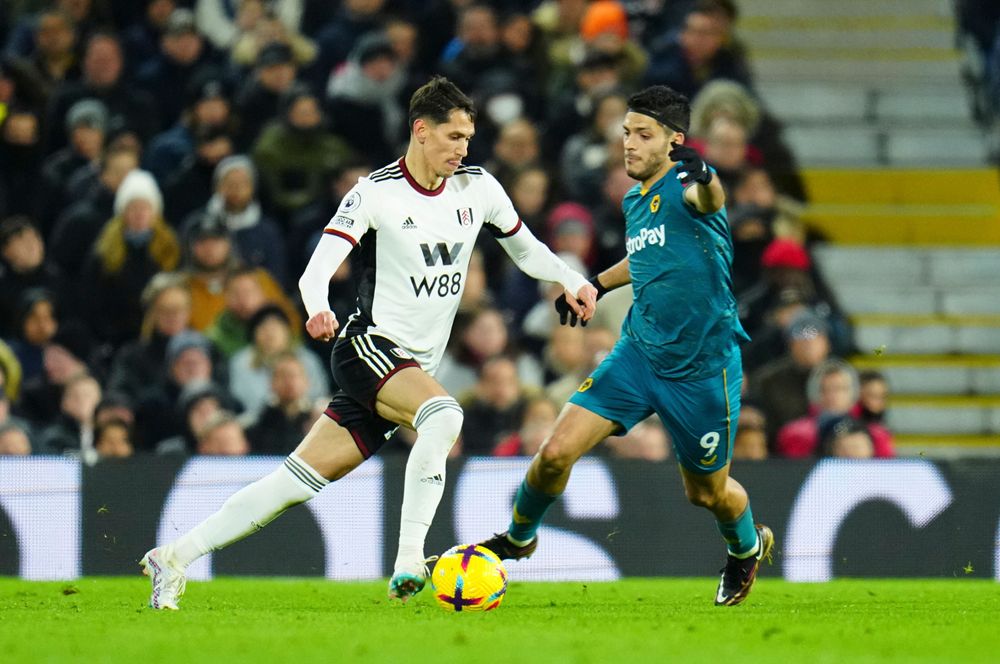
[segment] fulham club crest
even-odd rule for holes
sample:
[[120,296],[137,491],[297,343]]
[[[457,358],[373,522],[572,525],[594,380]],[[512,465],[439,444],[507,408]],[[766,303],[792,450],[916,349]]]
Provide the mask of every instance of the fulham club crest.
[[457,216],[460,226],[464,227],[473,226],[473,214],[472,209],[467,207],[457,210]]

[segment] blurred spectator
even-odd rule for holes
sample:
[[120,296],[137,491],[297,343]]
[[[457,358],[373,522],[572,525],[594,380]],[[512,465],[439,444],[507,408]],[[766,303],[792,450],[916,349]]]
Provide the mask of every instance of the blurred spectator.
[[[264,0],[242,0],[237,11],[236,23],[238,32],[229,50],[234,63],[240,66],[253,66],[262,48],[272,43],[286,44],[291,50],[299,66],[306,66],[317,58],[318,48],[314,42],[300,34],[297,27],[297,16],[287,23]],[[284,6],[298,5],[295,14],[301,14],[303,0],[284,0]]]
[[[185,427],[184,416],[177,407],[186,389],[215,381],[217,376],[225,380],[225,367],[215,359],[216,350],[204,335],[190,330],[185,330],[173,336],[167,345],[165,362],[166,372],[164,379],[158,382],[158,390],[149,390],[143,402],[137,404],[137,424],[142,440],[148,443],[159,441],[181,434]],[[233,398],[227,395],[224,400],[227,407],[234,404]],[[219,394],[226,394],[222,389]]]
[[228,81],[217,71],[209,66],[199,70],[185,86],[185,110],[175,125],[153,138],[143,156],[143,167],[150,171],[161,182],[166,182],[173,178],[195,150],[197,137],[207,131],[220,130],[230,135],[235,135],[235,119],[231,111],[231,90]]
[[826,426],[822,436],[820,444],[823,455],[839,458],[858,459],[868,459],[878,456],[877,444],[874,440],[871,431],[860,422],[848,416],[844,416],[835,420]]
[[214,175],[217,167],[224,159],[233,155],[235,151],[234,141],[227,127],[219,126],[199,126],[195,133],[195,147],[193,153],[186,158],[179,169],[168,180],[165,186],[167,204],[167,217],[178,224],[192,212],[205,204],[214,192]]
[[[110,27],[113,23],[107,0],[25,0],[13,3],[19,5],[21,10],[40,9],[43,4],[65,13],[76,29],[77,35],[84,39],[99,29]],[[19,55],[29,55],[34,49],[36,15],[27,15],[15,27],[8,40],[8,50]]]
[[623,84],[630,88],[636,88],[642,79],[648,64],[648,55],[636,42],[630,39],[628,18],[624,5],[616,0],[596,0],[588,5],[580,24],[580,36],[583,48],[589,48],[614,56],[618,61]]
[[80,76],[80,69],[76,51],[77,35],[72,17],[63,10],[54,7],[39,14],[34,35],[35,49],[29,57],[29,61],[39,79],[44,82],[47,95],[65,81],[77,80]]
[[626,193],[637,184],[628,174],[622,160],[607,163],[601,184],[601,199],[594,209],[596,262],[594,266],[595,273],[614,265],[624,257],[625,229],[625,219],[622,210],[622,202]]
[[503,125],[493,150],[493,159],[486,164],[486,168],[506,187],[518,173],[526,169],[537,165],[541,154],[541,148],[537,129],[531,121],[520,117]]
[[236,101],[237,114],[240,118],[240,145],[242,150],[258,138],[264,125],[278,117],[282,106],[282,98],[294,85],[298,72],[291,49],[285,44],[273,43],[261,49],[252,75],[237,94]]
[[606,439],[604,445],[609,454],[614,458],[625,459],[637,459],[647,461],[664,461],[669,457],[670,449],[670,441],[666,431],[658,417],[654,415],[636,424],[627,434],[620,436],[612,436]]
[[754,371],[769,361],[784,354],[788,350],[786,333],[791,323],[797,316],[810,311],[808,296],[798,288],[790,287],[781,291],[769,310],[765,313],[763,323],[751,332],[753,338],[742,347],[744,368],[748,372]]
[[121,392],[105,391],[95,409],[94,420],[96,425],[101,425],[112,420],[120,420],[133,427],[135,421],[135,412],[132,397]]
[[99,458],[103,459],[112,458],[124,458],[132,456],[134,452],[132,441],[131,428],[128,423],[122,420],[112,419],[96,426],[94,434],[94,449]]
[[552,184],[548,170],[539,165],[531,165],[524,168],[514,175],[510,182],[509,189],[510,197],[521,219],[536,236],[544,235],[546,213],[550,204]]
[[805,192],[794,155],[782,139],[780,124],[764,110],[746,87],[732,80],[716,80],[706,84],[692,101],[690,135],[687,143],[700,149],[702,141],[697,138],[707,136],[709,128],[716,119],[723,118],[733,121],[745,129],[748,140],[746,160],[755,167],[763,167],[783,193],[799,200],[805,200]]
[[102,156],[99,165],[99,172],[93,187],[80,201],[69,206],[58,218],[49,238],[50,252],[54,261],[68,278],[74,278],[79,275],[92,247],[104,226],[114,214],[114,204],[117,192],[127,174],[138,167],[138,153],[130,147],[118,147],[109,147]]
[[587,372],[592,368],[591,358],[588,354],[585,339],[585,329],[582,325],[573,327],[560,325],[554,328],[548,342],[544,348],[543,359],[545,372],[544,377],[546,388],[552,383],[571,375],[574,379]]
[[83,168],[97,166],[103,152],[108,120],[107,108],[100,102],[93,99],[82,99],[69,108],[66,118],[66,128],[69,139],[69,144],[48,157],[41,165],[41,192],[37,206],[40,229],[45,237],[49,237],[58,216],[72,201],[67,186],[72,175]]
[[807,387],[811,371],[824,362],[830,355],[830,342],[826,322],[811,312],[804,312],[793,319],[785,332],[789,350],[786,354],[765,364],[753,374],[749,393],[751,398],[759,404],[766,417],[769,441],[775,441],[779,429],[787,423],[808,414],[809,406]]
[[558,407],[555,402],[545,397],[536,397],[531,399],[525,404],[518,430],[502,439],[493,449],[492,455],[500,457],[519,456],[532,457],[537,453],[545,439],[553,430],[559,411]]
[[269,303],[278,305],[291,323],[291,328],[297,338],[301,324],[301,318],[287,297],[266,271],[259,268],[241,268],[230,273],[226,278],[224,292],[224,308],[205,332],[215,345],[226,357],[230,357],[250,343],[249,324],[254,315]]
[[0,222],[0,337],[9,337],[16,333],[15,322],[17,318],[18,303],[26,290],[39,288],[47,290],[60,305],[68,304],[63,280],[59,271],[52,263],[45,260],[45,247],[40,233],[27,217],[14,216]]
[[557,205],[551,212],[547,220],[547,243],[556,254],[571,254],[582,262],[585,267],[583,273],[588,273],[593,267],[595,255],[594,230],[594,217],[587,208],[576,203],[568,202]]
[[326,90],[331,128],[347,142],[355,153],[364,155],[373,163],[386,163],[398,157],[407,134],[406,112],[399,100],[400,90],[405,82],[404,71],[400,68],[396,52],[387,36],[380,33],[371,33],[361,38],[354,47],[346,64],[332,75]]
[[54,293],[44,288],[30,288],[21,292],[16,304],[13,334],[6,341],[15,355],[22,372],[23,381],[28,381],[42,375],[44,366],[44,349],[58,331],[59,323],[56,313],[57,308]]
[[233,246],[230,233],[223,220],[214,215],[202,214],[200,218],[190,218],[184,238],[185,246],[183,273],[192,301],[190,325],[194,330],[203,331],[208,328],[225,307],[224,288],[227,276],[239,268],[241,264]]
[[[776,451],[779,455],[790,458],[798,458],[824,453],[820,443],[828,434],[830,429],[843,421],[844,416],[850,417],[850,411],[858,401],[859,389],[857,372],[843,361],[832,359],[817,366],[809,376],[808,391],[812,414],[785,424],[778,432]],[[865,426],[874,446],[875,457],[886,458],[894,456],[891,433],[879,424],[872,423]]]
[[273,359],[270,388],[271,401],[261,412],[254,425],[246,432],[255,454],[286,455],[294,451],[313,424],[312,402],[308,395],[310,381],[305,365],[296,353],[287,351],[279,354]]
[[760,409],[753,405],[743,402],[740,410],[734,442],[732,456],[733,460],[750,460],[755,461],[768,459],[768,450],[766,430],[766,417]]
[[[312,77],[317,87],[325,85],[327,77],[345,61],[358,40],[364,35],[381,28],[382,12],[387,0],[343,0],[332,19],[316,32],[315,38],[319,49],[319,54],[311,69],[316,74]],[[435,26],[435,31],[440,30],[440,26]]]
[[225,224],[243,262],[251,266],[261,266],[281,283],[288,283],[288,273],[286,263],[287,256],[283,233],[274,221],[263,213],[261,206],[257,199],[257,174],[252,161],[244,155],[234,155],[221,160],[215,169],[214,178],[215,192],[209,200],[203,211],[196,211],[184,224],[185,234],[192,225],[203,223],[206,215],[219,219]]
[[751,79],[748,67],[739,50],[727,45],[727,41],[731,41],[731,18],[723,4],[717,0],[699,0],[688,13],[679,32],[670,32],[652,41],[650,48],[650,61],[645,78],[646,84],[664,84],[692,99],[708,81],[719,79],[732,80],[751,88]]
[[230,410],[232,405],[230,402],[231,396],[214,383],[205,381],[196,381],[186,386],[179,394],[173,412],[179,427],[177,434],[159,441],[155,447],[156,454],[193,454],[197,447],[197,437],[195,432],[201,429],[212,415],[223,410]]
[[197,431],[197,453],[203,455],[230,456],[242,456],[250,453],[250,447],[243,428],[233,414],[226,411],[219,411],[209,417],[202,427]]
[[145,144],[160,127],[159,114],[153,99],[149,94],[130,85],[125,81],[123,56],[119,39],[110,33],[94,33],[87,42],[84,53],[81,80],[65,84],[57,90],[50,104],[47,126],[50,133],[48,143],[48,152],[61,148],[67,144],[64,122],[68,109],[80,99],[94,98],[104,103],[110,113],[110,121],[135,131]]
[[742,291],[738,300],[741,321],[752,336],[764,324],[768,313],[778,307],[783,293],[799,291],[815,314],[824,319],[834,354],[844,356],[854,353],[853,331],[849,321],[838,305],[834,296],[814,266],[808,251],[796,240],[777,237],[768,244],[761,255],[762,277],[757,284]]
[[97,380],[88,374],[81,373],[68,380],[65,385],[60,404],[60,411],[56,420],[41,432],[39,449],[49,454],[70,454],[79,455],[85,462],[91,463],[97,459],[94,449],[94,412],[101,398],[101,387]]
[[248,322],[247,328],[250,344],[232,355],[229,361],[230,392],[242,403],[244,410],[251,414],[258,414],[272,398],[271,387],[274,364],[284,353],[292,353],[303,365],[307,376],[309,401],[330,394],[327,372],[322,361],[295,341],[289,319],[282,309],[276,305],[270,304],[259,309]]
[[183,91],[200,67],[204,67],[219,60],[196,29],[193,12],[185,7],[173,10],[168,19],[165,31],[160,39],[160,50],[154,57],[137,71],[136,82],[138,86],[148,91],[154,98],[162,125],[173,125],[179,118],[183,109],[185,98],[177,91]]
[[478,248],[473,250],[469,263],[462,292],[460,298],[459,311],[474,311],[480,308],[493,305],[493,298],[487,287],[485,264],[482,251]]
[[[226,0],[197,0],[195,6],[198,30],[208,38],[217,49],[227,51],[231,49],[239,38],[240,33],[246,26],[240,24],[257,16],[245,16],[243,5],[265,5],[260,2],[230,2]],[[274,15],[288,31],[297,32],[301,23],[305,5],[309,4],[309,0],[275,0],[268,3],[273,9]],[[264,8],[254,6],[253,12],[262,12]]]
[[93,356],[93,347],[89,334],[81,325],[74,321],[61,324],[57,334],[51,337],[42,352],[43,372],[39,375],[24,380],[17,406],[17,411],[34,425],[43,426],[52,422],[58,415],[64,388],[68,381],[78,375],[87,372],[89,368],[87,362]]
[[473,392],[461,399],[465,416],[462,429],[462,452],[470,456],[491,454],[499,442],[519,429],[527,399],[520,381],[516,363],[509,357],[500,355],[489,358],[482,363]]
[[560,161],[563,184],[567,193],[573,200],[595,207],[603,201],[603,189],[609,161],[608,143],[611,139],[620,141],[622,123],[627,109],[626,96],[618,90],[599,95],[594,102],[590,125],[582,132],[570,137],[563,149]]
[[283,107],[281,118],[266,126],[252,150],[269,201],[282,222],[287,222],[296,211],[319,197],[331,173],[342,167],[351,156],[350,147],[340,138],[326,131],[322,108],[316,96],[303,86],[296,86],[287,92],[282,101]]
[[890,389],[887,378],[878,370],[868,369],[859,373],[859,395],[858,402],[852,410],[852,414],[866,424],[876,424],[883,425],[885,421],[888,399]]
[[[545,392],[550,399],[557,403],[565,403],[577,390],[586,378],[603,360],[611,350],[617,341],[617,335],[611,330],[605,327],[597,326],[592,323],[583,330],[583,360],[573,371],[568,371],[560,378],[546,385]],[[564,326],[559,326],[556,330],[575,329]]]
[[169,341],[188,328],[191,315],[191,298],[182,275],[161,273],[153,277],[143,292],[141,300],[144,312],[138,338],[123,345],[115,354],[107,384],[109,390],[129,395],[133,401],[143,407],[150,401],[158,399],[167,375],[166,357]]
[[180,246],[174,233],[162,217],[162,197],[153,177],[147,171],[135,170],[128,174],[115,196],[115,216],[106,224],[94,246],[94,251],[85,268],[85,279],[93,289],[91,308],[91,325],[100,338],[120,343],[139,335],[142,319],[141,295],[149,280],[159,271],[170,271],[177,266],[180,256]]
[[[435,377],[449,393],[459,395],[475,387],[483,362],[495,356],[512,351],[506,323],[501,313],[496,308],[486,307],[476,311],[459,313],[456,318],[452,340],[453,347],[445,352]],[[520,354],[516,360],[516,370],[522,384],[537,387],[542,384],[542,370],[538,363],[527,354]]]
[[0,456],[24,456],[32,454],[32,445],[29,437],[28,432],[24,426],[13,421],[0,423]]
[[595,101],[598,97],[621,87],[621,78],[618,68],[618,60],[615,56],[591,49],[585,53],[579,63],[575,65],[572,83],[565,85],[566,89],[551,93],[548,100],[548,110],[545,135],[545,154],[559,154],[569,137],[584,130],[593,114]]
[[37,112],[21,104],[14,104],[6,107],[6,117],[0,125],[0,163],[3,167],[0,171],[0,188],[6,191],[5,210],[0,210],[0,214],[14,215],[12,214],[32,215],[37,205],[37,195],[41,189],[38,174],[43,156],[41,128],[42,124]]
[[709,163],[715,170],[727,194],[732,191],[735,184],[742,173],[750,165],[747,158],[748,150],[747,132],[741,125],[734,121],[720,117],[712,121],[708,128],[704,150],[705,161]]
[[171,16],[178,5],[177,0],[147,0],[141,18],[129,22],[129,26],[122,32],[122,46],[131,69],[135,71],[139,70],[156,58],[158,52],[157,48],[168,29],[168,24]]

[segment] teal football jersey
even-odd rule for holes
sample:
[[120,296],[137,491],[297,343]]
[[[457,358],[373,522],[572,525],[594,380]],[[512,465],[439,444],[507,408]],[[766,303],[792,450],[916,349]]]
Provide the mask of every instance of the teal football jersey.
[[640,184],[634,187],[624,196],[623,209],[626,221],[626,247],[634,296],[633,304],[623,324],[622,333],[636,342],[658,376],[673,379],[700,379],[720,371],[739,350],[738,342],[750,340],[739,321],[736,302],[732,289],[731,268],[733,250],[725,208],[711,214],[702,214],[685,202],[675,167],[643,194]]

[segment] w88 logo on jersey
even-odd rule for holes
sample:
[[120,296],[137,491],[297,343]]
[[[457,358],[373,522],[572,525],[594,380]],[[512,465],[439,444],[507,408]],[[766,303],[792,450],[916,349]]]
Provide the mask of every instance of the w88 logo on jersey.
[[415,294],[418,298],[424,295],[431,297],[441,297],[456,296],[460,294],[462,290],[462,273],[460,272],[442,274],[429,279],[427,276],[422,276],[419,283],[414,276],[410,276],[411,285]]

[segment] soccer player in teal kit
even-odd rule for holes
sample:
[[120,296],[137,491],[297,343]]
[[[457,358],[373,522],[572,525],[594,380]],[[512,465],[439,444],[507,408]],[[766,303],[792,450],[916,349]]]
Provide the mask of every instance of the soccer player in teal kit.
[[[537,531],[546,510],[565,489],[574,462],[608,435],[623,433],[655,411],[670,433],[688,499],[712,512],[729,551],[714,602],[719,606],[741,603],[751,590],[761,559],[769,556],[775,538],[768,527],[755,524],[746,490],[728,474],[740,405],[741,365],[739,342],[749,339],[739,323],[731,281],[732,246],[724,204],[726,196],[718,179],[693,148],[683,145],[691,113],[687,98],[665,86],[652,86],[630,97],[623,127],[627,174],[640,182],[622,200],[626,221],[626,258],[591,279],[600,294],[631,282],[635,301],[623,323],[621,340],[564,407],[553,431],[534,458],[516,496],[509,530],[482,543],[506,560],[528,557],[538,545]],[[564,297],[555,302],[563,323],[577,323]]]

